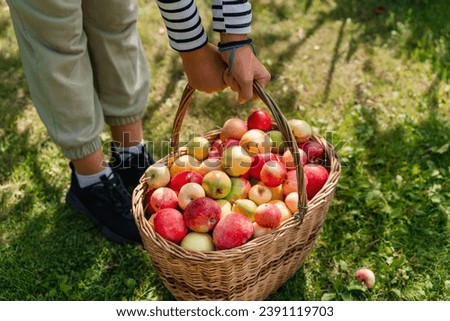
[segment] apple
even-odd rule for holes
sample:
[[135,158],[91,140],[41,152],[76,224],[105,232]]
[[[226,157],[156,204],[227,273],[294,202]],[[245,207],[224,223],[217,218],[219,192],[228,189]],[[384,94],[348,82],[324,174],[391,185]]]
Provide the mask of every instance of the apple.
[[183,218],[185,223],[187,227],[193,231],[206,233],[214,229],[215,226],[221,217],[221,209],[219,205],[213,199],[206,197],[202,197],[192,200],[187,206],[183,213]]
[[258,180],[260,180],[261,179],[260,174],[262,168],[265,163],[271,160],[277,160],[277,156],[275,154],[271,153],[262,153],[258,154],[252,155],[252,161],[251,166],[248,172],[250,176]]
[[222,156],[223,167],[225,171],[228,175],[236,177],[245,174],[250,168],[252,163],[252,159],[244,149],[240,146],[232,146],[225,149]]
[[221,154],[222,154],[224,150],[230,147],[235,146],[239,146],[240,140],[232,138],[228,138],[228,139],[224,141],[222,145]]
[[174,163],[170,166],[170,173],[171,177],[175,176],[176,174],[187,170],[194,171],[198,171],[200,167],[200,162],[196,158],[191,155],[186,155],[181,156],[176,159]]
[[355,279],[362,282],[366,287],[370,289],[374,286],[375,282],[375,275],[373,271],[367,268],[359,268],[355,274]]
[[280,209],[274,204],[266,203],[267,204],[262,204],[258,206],[255,212],[254,216],[255,222],[259,225],[263,227],[270,228],[275,228],[279,226],[281,222],[282,214]]
[[281,162],[277,161],[267,161],[263,166],[260,173],[261,180],[266,186],[270,187],[274,187],[279,185],[283,183],[284,179],[286,178],[287,172],[285,166]]
[[188,230],[183,220],[183,216],[178,210],[171,208],[166,208],[158,211],[154,216],[154,228],[157,233],[167,240],[177,243],[181,242],[187,233]]
[[307,156],[307,161],[310,163],[316,163],[320,164],[324,162],[324,158],[325,154],[323,146],[319,143],[315,141],[308,141],[302,145],[302,149],[305,153]]
[[322,188],[325,184],[328,178],[328,171],[323,166],[316,164],[307,164],[303,167],[305,175],[307,179],[306,191],[307,193],[308,199],[312,199]]
[[254,219],[254,215],[257,208],[257,205],[252,201],[248,199],[237,199],[232,206],[232,212],[239,213],[244,215],[249,218],[253,223]]
[[[286,178],[282,185],[283,194],[286,196],[290,193],[293,192],[298,192],[297,174],[295,170],[292,170],[287,172]],[[307,178],[304,174],[304,181],[306,187],[307,185]]]
[[244,244],[252,237],[253,233],[253,224],[248,218],[241,214],[237,213],[230,213],[221,219],[216,226],[213,231],[213,238],[215,246],[219,250],[229,249],[237,247]]
[[205,197],[205,192],[202,186],[197,183],[195,183],[191,182],[184,185],[182,187],[179,192],[178,197],[178,204],[180,208],[184,210],[191,201],[198,198],[203,197]]
[[281,217],[281,224],[292,216],[292,214],[284,202],[280,200],[273,200],[269,202],[269,204],[273,204],[279,208],[281,212],[282,216]]
[[189,232],[183,239],[180,244],[181,247],[192,250],[199,251],[214,251],[215,247],[214,242],[212,238],[208,233],[190,232]]
[[145,196],[145,200],[146,212],[147,216],[148,216],[155,213],[151,205],[151,197],[153,193],[156,190],[152,189],[149,189],[146,194]]
[[225,197],[225,199],[231,202],[232,202],[238,199],[243,199],[247,198],[251,185],[247,179],[242,177],[230,177],[232,186],[230,192]]
[[259,205],[270,202],[272,199],[272,193],[269,187],[262,185],[255,185],[250,188],[250,189],[248,193],[248,198],[253,201],[256,205]]
[[219,170],[214,170],[204,175],[202,182],[202,186],[207,196],[214,199],[219,199],[223,198],[228,195],[231,190],[232,184],[230,177],[224,172]]
[[258,129],[264,131],[269,131],[272,127],[272,120],[270,115],[268,112],[261,110],[256,110],[249,115],[247,119],[247,125],[249,130],[254,129]]
[[248,130],[247,123],[242,120],[236,117],[234,117],[225,121],[220,134],[220,140],[225,141],[229,138],[233,138],[239,140]]
[[207,158],[210,147],[210,142],[204,137],[200,136],[196,136],[196,137],[191,138],[188,142],[186,146],[187,150],[187,154],[192,156],[199,161],[201,161]]
[[281,132],[277,130],[274,130],[267,132],[266,135],[271,142],[271,152],[281,154],[283,153],[286,147],[285,141],[283,136]]
[[145,176],[145,181],[149,187],[149,188],[156,189],[156,188],[165,186],[169,183],[170,179],[170,173],[169,169],[165,164],[159,163],[155,163],[148,167],[145,171],[144,178]]
[[285,198],[284,202],[287,207],[292,214],[298,211],[298,204],[299,196],[298,192],[290,192]]
[[167,208],[176,208],[178,204],[177,194],[171,189],[167,187],[159,187],[153,192],[150,198],[150,202],[152,209],[156,212],[159,210]]
[[[296,169],[296,167],[293,156],[290,150],[288,148],[283,154],[280,159],[283,164],[284,164],[287,170],[292,170]],[[298,147],[298,152],[300,157],[301,163],[298,165],[303,166],[307,163],[307,156],[304,150],[299,148]]]
[[254,230],[253,237],[254,238],[260,237],[267,234],[271,232],[272,229],[271,228],[263,227],[258,224],[255,222],[253,222],[253,226]]
[[230,202],[224,199],[219,199],[217,200],[216,201],[219,206],[220,206],[221,210],[221,217],[222,217],[232,212],[232,206]]
[[199,169],[198,168],[198,173],[203,176],[210,172],[214,170],[218,170],[222,171],[223,169],[223,164],[221,159],[220,156],[218,157],[209,157],[201,162]]
[[221,157],[221,155],[218,149],[213,147],[208,151],[208,154],[207,159],[220,159]]
[[311,126],[305,121],[296,119],[292,119],[287,122],[290,127],[297,143],[301,143],[305,142],[309,140],[312,134],[312,130]]
[[178,194],[182,186],[188,183],[193,182],[198,184],[202,184],[203,177],[200,173],[188,170],[187,170],[176,174],[172,177],[168,186],[170,188],[176,192]]
[[265,134],[262,130],[256,129],[251,129],[244,134],[241,138],[239,143],[247,152],[250,156],[261,153],[266,153],[270,152],[271,148],[271,144],[270,137]]

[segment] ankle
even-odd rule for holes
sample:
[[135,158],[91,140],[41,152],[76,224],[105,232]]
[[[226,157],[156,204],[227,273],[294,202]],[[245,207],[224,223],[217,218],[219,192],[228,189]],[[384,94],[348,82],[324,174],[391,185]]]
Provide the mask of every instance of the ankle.
[[74,166],[77,173],[81,175],[91,175],[96,174],[103,171],[107,166],[106,162],[104,160],[103,155],[99,149],[93,153],[86,156],[80,159],[76,159],[72,160]]

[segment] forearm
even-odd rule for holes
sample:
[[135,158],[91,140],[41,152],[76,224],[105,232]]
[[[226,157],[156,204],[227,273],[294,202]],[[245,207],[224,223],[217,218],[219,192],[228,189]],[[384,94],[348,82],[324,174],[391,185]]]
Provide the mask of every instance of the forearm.
[[252,15],[251,4],[246,0],[213,0],[212,10],[213,14],[213,27],[214,31],[224,34],[236,34],[245,35],[251,32],[251,27]]
[[175,50],[181,52],[187,52],[196,50],[206,45],[208,39],[203,27],[194,0],[157,0],[157,4],[160,10],[164,22],[166,26],[170,45]]

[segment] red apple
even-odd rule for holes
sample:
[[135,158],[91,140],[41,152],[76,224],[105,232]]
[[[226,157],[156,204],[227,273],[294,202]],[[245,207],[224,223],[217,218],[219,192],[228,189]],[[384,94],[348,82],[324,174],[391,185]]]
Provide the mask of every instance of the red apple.
[[193,182],[198,184],[202,184],[203,177],[200,173],[187,170],[189,171],[184,171],[176,174],[172,177],[168,186],[170,188],[176,192],[178,194],[182,186],[188,183]]
[[270,115],[268,112],[261,110],[257,110],[252,113],[249,116],[247,120],[247,125],[249,130],[252,129],[259,129],[264,131],[268,131],[271,130],[272,126],[272,120]]
[[323,166],[316,164],[307,164],[303,167],[305,175],[307,178],[308,183],[306,186],[306,188],[308,199],[312,199],[322,188],[325,184],[328,178],[328,172]]
[[238,118],[234,117],[225,121],[220,134],[220,140],[225,141],[229,138],[239,139],[247,132],[248,128],[246,122]]
[[217,249],[219,250],[235,248],[236,247],[244,244],[252,237],[253,233],[253,224],[248,218],[241,214],[237,213],[230,213],[221,219],[214,229],[213,232],[213,239]]
[[302,151],[303,149],[307,156],[307,161],[310,163],[316,163],[321,164],[324,160],[324,149],[321,144],[315,141],[307,141],[306,143],[302,144]]
[[216,201],[210,198],[206,197],[203,197],[192,200],[187,206],[183,213],[184,221],[188,228],[196,232],[208,232],[212,230],[220,219],[221,217],[221,208]]
[[[286,178],[282,185],[283,194],[286,196],[291,193],[294,192],[298,192],[297,174],[295,170],[290,170],[292,171],[288,171]],[[308,184],[308,179],[306,175],[304,173],[304,183],[306,187]]]
[[[288,149],[287,149],[280,158],[280,160],[285,166],[287,170],[294,170],[296,167],[293,156],[290,150]],[[301,161],[300,166],[304,166],[307,162],[307,156],[304,150],[303,150],[299,148],[298,151]]]
[[208,159],[220,159],[221,157],[221,155],[218,149],[214,147],[212,147],[208,152],[207,160]]
[[151,202],[151,197],[153,193],[156,190],[152,189],[149,189],[147,192],[145,197],[146,213],[148,215],[154,214],[156,212],[152,209]]
[[252,156],[252,162],[251,167],[248,172],[250,176],[258,180],[260,180],[261,179],[260,174],[262,168],[264,164],[268,161],[273,160],[277,160],[277,156],[275,154],[271,153],[265,153],[263,154],[256,154]]
[[178,210],[170,208],[158,210],[155,215],[153,223],[155,231],[164,238],[175,243],[180,243],[186,235],[188,230],[183,220],[183,216]]
[[150,203],[152,208],[155,212],[162,209],[169,208],[176,208],[178,204],[178,200],[177,195],[173,190],[167,187],[158,187],[153,193],[150,198]]
[[258,206],[254,215],[255,222],[259,225],[263,227],[270,228],[274,228],[279,226],[281,222],[282,215],[281,211],[277,206],[273,204],[268,203],[266,204],[262,204]]
[[286,178],[287,172],[285,166],[281,162],[277,161],[267,161],[263,166],[260,173],[261,180],[266,186],[270,187],[274,187],[279,185],[283,183],[284,179]]
[[224,141],[220,150],[220,154],[222,155],[223,151],[228,148],[234,146],[239,146],[239,140],[234,138],[228,138],[228,139]]

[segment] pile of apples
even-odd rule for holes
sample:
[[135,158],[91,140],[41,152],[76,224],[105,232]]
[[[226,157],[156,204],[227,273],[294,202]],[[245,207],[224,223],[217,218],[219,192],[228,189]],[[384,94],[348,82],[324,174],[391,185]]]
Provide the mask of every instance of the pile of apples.
[[[201,251],[221,250],[234,248],[263,235],[280,226],[297,211],[298,201],[298,187],[294,161],[291,153],[285,146],[281,132],[273,128],[271,116],[265,111],[257,110],[252,112],[246,121],[235,117],[227,120],[223,125],[218,139],[212,141],[200,136],[191,138],[186,146],[186,153],[174,160],[170,167],[162,163],[156,163],[147,169],[144,176],[148,189],[145,200],[150,226],[162,237],[185,248]],[[311,140],[312,130],[309,124],[302,120],[294,119],[288,121],[298,146],[307,194],[309,200],[319,192],[328,179],[328,172],[323,165],[325,157],[323,147],[315,141]]]

